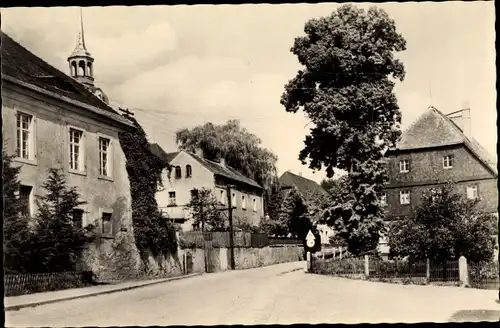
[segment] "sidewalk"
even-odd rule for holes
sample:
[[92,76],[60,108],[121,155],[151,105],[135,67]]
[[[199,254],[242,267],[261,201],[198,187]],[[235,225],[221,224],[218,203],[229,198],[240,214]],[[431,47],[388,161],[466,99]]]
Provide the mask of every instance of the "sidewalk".
[[201,275],[201,273],[195,273],[191,274],[174,277],[148,280],[132,281],[113,284],[95,286],[80,288],[75,288],[63,290],[39,293],[18,296],[4,297],[4,307],[5,311],[10,310],[16,310],[27,307],[31,307],[46,304],[93,296],[129,290],[152,285],[191,277]]

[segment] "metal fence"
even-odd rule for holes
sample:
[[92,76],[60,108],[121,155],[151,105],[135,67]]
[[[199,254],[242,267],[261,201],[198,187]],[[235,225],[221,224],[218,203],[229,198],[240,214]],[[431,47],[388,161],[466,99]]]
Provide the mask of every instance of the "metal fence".
[[92,285],[92,272],[88,271],[82,271],[78,272],[69,272],[47,273],[12,274],[6,274],[4,277],[4,296],[13,296],[29,294],[40,292],[52,291],[70,288],[84,287]]
[[385,261],[368,257],[368,261],[364,258],[351,257],[343,258],[335,258],[327,259],[314,257],[313,262],[313,273],[324,274],[355,278],[362,278],[386,281],[392,280],[405,282],[405,281],[417,283],[442,282],[460,282],[458,261],[451,261],[444,264],[423,261],[419,262],[399,261]]
[[477,263],[471,262],[468,263],[469,284],[472,288],[487,289],[491,289],[496,290],[500,289],[499,269],[499,265],[498,261],[491,261],[487,262],[481,262]]

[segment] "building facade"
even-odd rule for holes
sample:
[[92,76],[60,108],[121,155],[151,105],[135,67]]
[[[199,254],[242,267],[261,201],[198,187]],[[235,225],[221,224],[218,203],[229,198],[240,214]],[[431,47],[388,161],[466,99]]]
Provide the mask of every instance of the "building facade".
[[[231,185],[231,200],[233,220],[236,227],[239,223],[246,223],[253,226],[258,226],[264,214],[263,188],[253,180],[246,177],[229,166],[225,164],[224,160],[217,162],[205,159],[201,151],[194,153],[183,151],[171,153],[166,153],[156,144],[152,144],[151,149],[154,154],[164,159],[173,167],[169,179],[167,169],[163,174],[163,189],[156,194],[158,204],[162,211],[175,222],[179,223],[184,231],[195,230],[186,205],[191,201],[191,190],[205,188],[213,191],[214,195],[218,200],[222,209],[228,207],[227,185]],[[226,215],[228,210],[222,212]]]
[[[470,109],[446,115],[434,108],[430,109],[414,122],[402,136],[395,148],[387,152],[387,166],[389,181],[385,187],[381,199],[386,208],[386,221],[403,219],[412,213],[413,209],[421,204],[421,198],[424,193],[450,180],[456,183],[457,191],[469,199],[479,198],[480,211],[497,215],[498,211],[497,169],[496,162],[478,142],[470,135]],[[383,253],[388,253],[387,240],[382,240]]]
[[15,155],[14,165],[20,165],[19,181],[21,185],[20,196],[25,202],[24,214],[34,216],[37,212],[35,197],[44,193],[42,185],[47,179],[49,168],[60,169],[70,186],[76,186],[82,200],[88,202],[73,212],[75,220],[84,226],[95,223],[103,246],[112,242],[115,234],[122,229],[131,230],[131,201],[129,181],[125,166],[125,157],[119,143],[118,136],[120,132],[134,129],[133,125],[117,113],[83,84],[53,67],[26,49],[2,32],[2,96],[3,142],[7,153]]

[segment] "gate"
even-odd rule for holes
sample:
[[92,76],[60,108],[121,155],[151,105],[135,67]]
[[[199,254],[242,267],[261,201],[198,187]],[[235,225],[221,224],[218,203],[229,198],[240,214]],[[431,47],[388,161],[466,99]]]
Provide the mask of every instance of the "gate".
[[204,253],[205,267],[205,271],[206,273],[210,273],[214,272],[212,256],[213,250],[213,242],[211,238],[211,234],[205,234],[204,243]]

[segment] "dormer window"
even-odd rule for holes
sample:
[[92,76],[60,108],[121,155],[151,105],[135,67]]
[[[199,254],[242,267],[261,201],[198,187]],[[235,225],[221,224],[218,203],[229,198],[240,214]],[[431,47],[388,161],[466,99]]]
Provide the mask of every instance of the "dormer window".
[[406,173],[410,172],[410,161],[408,160],[401,160],[400,163],[400,173]]
[[454,156],[452,155],[447,155],[443,157],[443,168],[445,169],[449,169],[453,168],[454,160]]
[[182,175],[181,168],[180,166],[176,166],[175,169],[175,178],[177,179],[181,179]]

